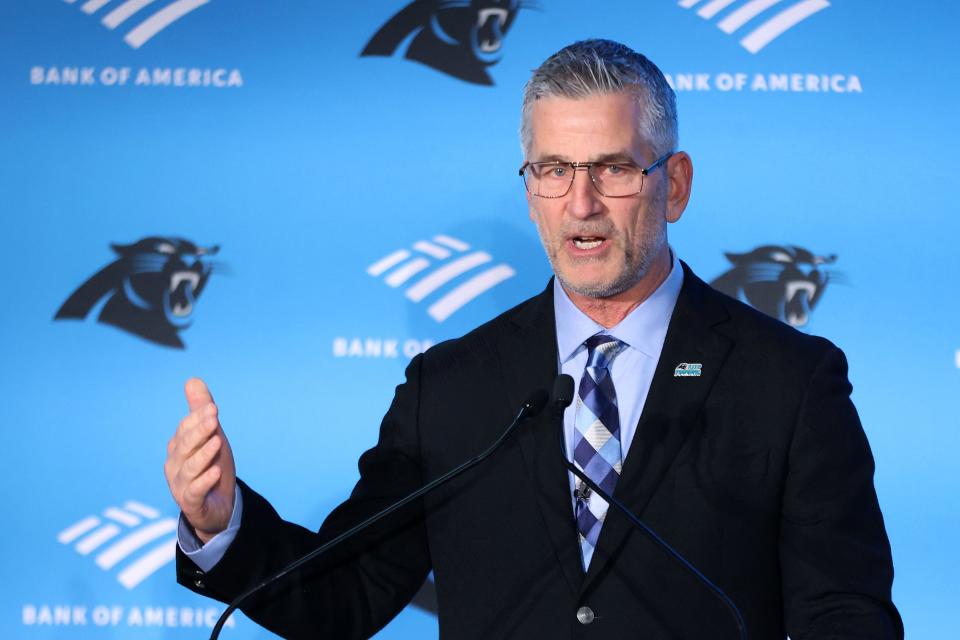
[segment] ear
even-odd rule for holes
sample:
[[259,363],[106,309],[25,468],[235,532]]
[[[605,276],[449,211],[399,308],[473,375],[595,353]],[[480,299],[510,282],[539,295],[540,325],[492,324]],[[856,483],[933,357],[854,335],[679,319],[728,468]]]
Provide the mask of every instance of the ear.
[[678,221],[685,210],[691,194],[693,174],[692,160],[686,152],[678,151],[669,158],[666,165],[666,173],[668,181],[667,208],[666,221],[672,223]]

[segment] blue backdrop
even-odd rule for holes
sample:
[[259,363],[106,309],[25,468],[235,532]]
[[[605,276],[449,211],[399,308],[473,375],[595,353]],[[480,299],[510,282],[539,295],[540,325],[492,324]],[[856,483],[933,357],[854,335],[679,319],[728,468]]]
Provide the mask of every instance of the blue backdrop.
[[[531,69],[564,44],[587,37],[615,38],[651,56],[678,89],[681,145],[695,160],[694,195],[682,221],[670,229],[672,246],[703,278],[713,280],[733,267],[726,254],[748,254],[779,273],[796,271],[784,319],[835,341],[848,353],[855,399],[877,460],[876,482],[895,556],[894,596],[912,638],[958,636],[957,392],[960,381],[958,211],[945,187],[954,182],[958,61],[955,34],[960,12],[953,3],[796,0],[653,0],[645,2],[427,2],[406,28],[388,26],[377,56],[360,56],[372,37],[408,4],[401,0],[343,3],[204,0],[8,0],[0,5],[0,194],[5,232],[0,419],[8,436],[0,454],[6,512],[0,633],[5,638],[196,638],[205,635],[221,607],[175,586],[172,562],[175,509],[161,474],[166,442],[186,411],[181,384],[192,374],[205,377],[219,403],[241,476],[272,500],[284,517],[315,527],[356,482],[356,457],[371,443],[408,358],[436,341],[456,336],[543,288],[549,272],[521,192],[517,131],[521,88]],[[424,638],[437,634],[433,615],[411,606],[379,638]],[[225,637],[261,638],[265,633],[240,615]],[[459,54],[436,55],[436,41]]]

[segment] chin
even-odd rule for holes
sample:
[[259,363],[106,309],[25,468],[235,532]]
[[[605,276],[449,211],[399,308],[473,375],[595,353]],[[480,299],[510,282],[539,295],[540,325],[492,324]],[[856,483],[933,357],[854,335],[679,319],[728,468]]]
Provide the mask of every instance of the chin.
[[566,278],[562,275],[558,274],[561,283],[567,290],[582,296],[592,298],[608,298],[619,294],[629,289],[635,284],[635,280],[626,278],[597,280],[570,279]]

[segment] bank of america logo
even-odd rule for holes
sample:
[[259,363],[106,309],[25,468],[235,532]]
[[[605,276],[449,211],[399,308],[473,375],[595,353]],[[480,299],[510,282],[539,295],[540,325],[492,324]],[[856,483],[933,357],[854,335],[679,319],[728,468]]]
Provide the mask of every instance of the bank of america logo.
[[124,41],[133,48],[137,49],[175,22],[203,5],[207,4],[211,0],[175,0],[166,4],[143,19],[141,10],[155,4],[155,0],[124,0],[116,3],[111,0],[87,0],[81,4],[76,0],[63,0],[68,4],[80,4],[80,10],[91,16],[107,5],[112,5],[101,19],[101,23],[110,30],[116,29],[131,19],[140,20],[124,37]]
[[[775,7],[784,4],[779,0],[749,0],[745,2],[734,0],[679,0],[679,6],[688,9],[698,6],[696,14],[705,19],[711,20],[733,5],[732,10],[719,19],[716,26],[722,31],[732,35],[747,24]],[[812,15],[830,6],[828,0],[801,0],[767,17],[740,40],[740,44],[749,51],[755,54],[784,33]]]
[[96,565],[105,572],[117,570],[116,578],[126,589],[133,589],[152,574],[175,558],[177,519],[162,516],[156,509],[134,501],[127,501],[122,508],[112,506],[107,508],[99,515],[90,515],[69,526],[58,534],[57,538],[60,543],[73,546],[76,552],[83,556],[94,555]]
[[427,313],[440,324],[473,299],[515,275],[514,269],[503,263],[481,269],[493,260],[488,253],[481,251],[472,251],[470,245],[458,239],[444,235],[436,235],[430,241],[421,240],[414,243],[410,249],[401,249],[393,252],[367,267],[367,273],[374,277],[383,276],[383,281],[391,287],[396,288],[409,284],[405,290],[406,297],[414,303],[422,303],[447,284],[458,278],[466,278],[450,291],[430,302]]

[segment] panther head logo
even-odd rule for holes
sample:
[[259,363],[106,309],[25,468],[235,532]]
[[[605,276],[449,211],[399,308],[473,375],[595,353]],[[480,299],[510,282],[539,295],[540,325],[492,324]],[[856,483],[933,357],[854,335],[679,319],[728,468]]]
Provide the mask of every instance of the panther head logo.
[[502,43],[520,8],[528,7],[520,0],[417,0],[408,5],[382,26],[366,45],[360,56],[392,56],[404,43],[408,43],[404,56],[465,81],[482,85],[493,85],[486,68],[499,61]]
[[214,266],[203,261],[205,257],[218,253],[218,246],[203,248],[181,238],[148,237],[128,245],[111,244],[118,258],[95,274],[74,291],[57,312],[54,319],[83,319],[100,303],[105,300],[97,320],[162,345],[181,349],[185,346],[177,333],[192,324],[191,316],[197,299],[202,292]]
[[822,297],[828,282],[838,274],[826,271],[824,267],[836,261],[836,255],[818,256],[805,249],[794,246],[766,245],[742,254],[725,253],[727,258],[734,266],[710,283],[716,289],[730,296],[747,303],[766,314],[797,327],[806,325],[810,314]]

